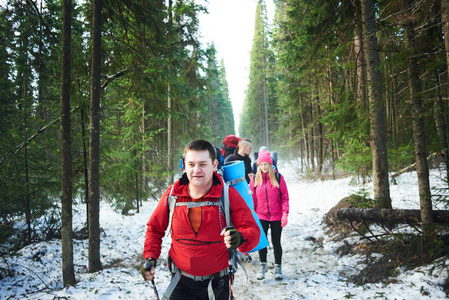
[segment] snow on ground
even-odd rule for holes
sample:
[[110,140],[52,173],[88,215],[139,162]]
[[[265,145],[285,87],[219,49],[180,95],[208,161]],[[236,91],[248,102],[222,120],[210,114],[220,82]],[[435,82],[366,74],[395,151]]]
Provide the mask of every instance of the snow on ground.
[[[269,270],[264,280],[255,280],[255,274],[259,267],[257,252],[251,254],[253,261],[245,264],[248,275],[248,279],[242,270],[238,271],[233,288],[236,299],[415,299],[431,299],[446,298],[441,286],[448,275],[446,269],[436,269],[431,272],[431,267],[421,267],[411,271],[398,270],[397,283],[386,285],[381,283],[358,286],[346,280],[348,276],[355,275],[363,268],[362,261],[363,257],[356,255],[347,255],[342,257],[334,252],[343,244],[325,235],[321,221],[324,214],[343,198],[361,190],[362,186],[352,186],[349,178],[332,181],[319,181],[313,182],[302,179],[288,164],[280,165],[280,172],[285,176],[290,196],[290,207],[289,224],[284,228],[282,240],[284,254],[283,259],[283,272],[285,277],[283,281],[274,281],[273,253],[271,247],[268,253]],[[139,272],[142,256],[146,223],[155,207],[156,201],[145,202],[140,213],[132,216],[123,216],[115,212],[104,202],[101,207],[101,226],[104,230],[101,236],[101,253],[104,270],[93,274],[87,272],[88,244],[86,240],[74,240],[74,258],[76,278],[79,282],[76,286],[63,288],[61,261],[61,245],[59,239],[30,245],[11,255],[0,258],[0,299],[156,299],[151,284],[144,282]],[[402,174],[397,180],[397,185],[390,185],[394,208],[419,209],[419,200],[416,172]],[[157,268],[155,283],[161,297],[169,282],[169,273],[161,262]],[[74,228],[80,228],[85,218],[84,206],[76,206],[77,211],[74,215]],[[431,186],[441,185],[440,172],[436,170],[431,173]],[[165,259],[168,249],[169,239],[165,238],[161,257]],[[372,184],[365,187],[368,191],[372,191]]]

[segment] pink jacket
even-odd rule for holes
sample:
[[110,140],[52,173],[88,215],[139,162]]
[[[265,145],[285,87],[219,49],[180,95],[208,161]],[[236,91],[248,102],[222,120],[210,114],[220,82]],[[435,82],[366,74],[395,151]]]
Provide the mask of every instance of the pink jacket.
[[267,173],[262,173],[262,185],[254,187],[254,175],[251,179],[250,184],[250,188],[253,193],[252,195],[254,204],[255,211],[258,215],[259,219],[269,221],[280,221],[282,218],[283,212],[289,212],[289,198],[287,186],[283,176],[280,176],[280,186],[279,188],[272,186]]

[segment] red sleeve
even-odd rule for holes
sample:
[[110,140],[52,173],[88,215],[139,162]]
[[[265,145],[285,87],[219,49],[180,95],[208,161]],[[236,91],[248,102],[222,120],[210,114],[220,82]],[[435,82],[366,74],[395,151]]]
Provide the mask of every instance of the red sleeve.
[[258,245],[260,237],[260,229],[253,217],[252,213],[245,201],[235,188],[231,187],[229,189],[230,204],[231,208],[232,222],[234,226],[242,235],[246,242],[242,244],[239,250],[243,252],[248,252],[255,248]]
[[162,238],[164,237],[168,224],[169,213],[168,212],[168,198],[171,188],[170,186],[164,193],[158,203],[156,208],[153,212],[147,224],[147,227],[144,245],[144,250],[143,254],[145,260],[150,257],[157,260],[159,257],[161,252]]

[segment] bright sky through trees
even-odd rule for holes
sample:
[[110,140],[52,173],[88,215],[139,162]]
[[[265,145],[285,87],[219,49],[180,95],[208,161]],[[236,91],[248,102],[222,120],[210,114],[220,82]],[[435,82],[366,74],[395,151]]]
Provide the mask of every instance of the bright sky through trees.
[[[217,50],[217,56],[219,60],[223,59],[225,65],[230,97],[233,107],[236,130],[238,130],[239,120],[248,80],[250,57],[250,52],[252,44],[254,29],[254,20],[257,0],[210,0],[208,1],[199,1],[200,4],[204,4],[208,9],[209,14],[200,14],[200,32],[204,43],[214,43]],[[266,0],[268,16],[270,24],[274,13],[274,5],[272,0]]]

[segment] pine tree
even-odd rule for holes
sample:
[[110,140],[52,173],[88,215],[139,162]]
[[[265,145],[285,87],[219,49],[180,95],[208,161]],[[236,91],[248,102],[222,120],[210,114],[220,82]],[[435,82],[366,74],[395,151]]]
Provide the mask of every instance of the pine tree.
[[61,228],[62,259],[63,279],[64,286],[73,285],[76,283],[73,261],[73,240],[72,217],[72,176],[71,133],[70,95],[71,85],[71,35],[72,13],[72,4],[71,0],[66,0],[63,4],[63,34],[62,38],[63,42],[62,64],[61,110],[61,153],[62,175],[62,198],[61,217],[62,221]]
[[239,128],[240,135],[250,139],[254,145],[264,145],[269,147],[270,143],[269,132],[269,117],[268,103],[269,105],[268,78],[269,46],[268,35],[268,25],[266,9],[264,0],[259,0],[256,7],[254,36],[250,56],[250,66],[249,81],[243,105]]

